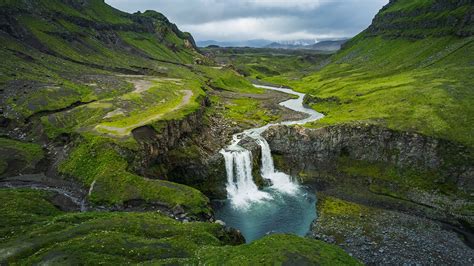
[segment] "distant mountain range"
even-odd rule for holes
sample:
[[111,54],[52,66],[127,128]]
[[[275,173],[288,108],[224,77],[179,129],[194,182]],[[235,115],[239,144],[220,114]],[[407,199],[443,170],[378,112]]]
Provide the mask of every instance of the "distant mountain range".
[[294,49],[292,50],[299,49],[316,50],[323,51],[332,52],[340,50],[342,45],[346,42],[348,41],[348,39],[345,39],[341,40],[329,40],[317,42],[312,44],[300,43],[288,43],[274,42],[264,47],[266,48],[281,49]]
[[256,40],[236,41],[219,41],[211,40],[201,41],[197,41],[196,43],[198,47],[206,47],[216,45],[214,46],[225,47],[246,47],[261,48],[266,46],[272,43],[272,42],[268,40],[258,39],[254,39]]
[[301,49],[316,50],[332,52],[340,49],[342,44],[344,44],[349,39],[335,40],[324,40],[320,41],[314,40],[299,40],[283,41],[273,42],[268,40],[260,39],[255,40],[239,41],[217,41],[213,40],[201,41],[197,41],[197,46],[200,47],[216,46],[223,47],[243,47],[262,48],[285,49],[294,49],[292,50]]

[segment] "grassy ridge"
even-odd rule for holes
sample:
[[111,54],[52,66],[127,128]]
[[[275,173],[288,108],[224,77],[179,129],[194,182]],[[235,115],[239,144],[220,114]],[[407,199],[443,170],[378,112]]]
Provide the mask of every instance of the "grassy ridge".
[[[92,85],[97,81],[84,82],[93,75],[106,75],[112,72],[159,75],[167,73],[167,67],[159,62],[166,61],[178,64],[188,64],[203,58],[194,48],[192,37],[180,31],[161,14],[151,11],[141,14],[131,15],[114,9],[99,0],[88,1],[83,4],[72,4],[57,0],[25,1],[2,1],[0,11],[7,21],[0,36],[0,41],[3,45],[0,53],[5,63],[0,66],[0,87],[20,87],[21,93],[10,92],[0,97],[0,105],[7,105],[5,117],[15,120],[21,120],[39,112],[56,110],[67,107],[76,102],[86,102],[110,97],[123,92],[121,87],[98,88]],[[31,84],[23,87],[19,82]]]

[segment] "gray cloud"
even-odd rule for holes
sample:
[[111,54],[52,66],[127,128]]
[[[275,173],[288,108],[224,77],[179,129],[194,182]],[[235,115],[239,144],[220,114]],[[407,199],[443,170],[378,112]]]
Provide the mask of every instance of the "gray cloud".
[[183,30],[191,32],[197,40],[205,40],[212,39],[222,41],[228,41],[258,39],[281,40],[304,39],[314,39],[330,37],[349,37],[354,35],[366,28],[380,8],[387,4],[389,0],[157,0],[106,0],[107,3],[123,11],[132,12],[150,10],[156,10],[166,15],[171,21],[175,23]]

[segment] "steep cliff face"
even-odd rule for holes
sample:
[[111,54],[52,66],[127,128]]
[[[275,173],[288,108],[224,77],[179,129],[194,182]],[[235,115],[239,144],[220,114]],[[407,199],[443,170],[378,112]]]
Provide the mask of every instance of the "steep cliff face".
[[394,131],[382,127],[360,124],[362,125],[345,125],[328,127],[317,129],[310,129],[298,127],[271,127],[264,135],[276,156],[281,156],[283,161],[279,166],[301,177],[307,183],[321,182],[338,183],[330,176],[337,176],[354,180],[359,184],[368,188],[372,193],[381,194],[413,202],[422,206],[426,206],[449,213],[458,219],[464,219],[473,224],[473,214],[468,207],[472,205],[469,199],[474,191],[474,160],[472,150],[459,144],[429,137],[414,133]]
[[213,136],[209,135],[209,126],[204,124],[205,116],[205,109],[211,104],[207,98],[202,100],[201,107],[197,111],[179,120],[164,121],[161,123],[162,127],[160,133],[150,127],[142,127],[133,131],[134,138],[139,142],[140,148],[138,151],[133,153],[130,157],[133,161],[132,166],[133,171],[145,177],[164,179],[183,184],[196,188],[211,198],[225,198],[226,194],[225,190],[226,176],[224,161],[223,157],[217,152],[223,144],[212,147],[206,147],[206,145],[196,140],[196,136],[205,136],[206,141],[212,141]]
[[147,171],[153,164],[162,163],[166,161],[165,157],[168,152],[174,148],[176,148],[183,139],[190,136],[194,133],[199,132],[203,127],[202,121],[204,117],[205,108],[208,103],[208,99],[203,99],[201,102],[201,106],[198,110],[183,118],[178,120],[161,121],[160,124],[161,129],[158,133],[154,128],[147,126],[138,128],[132,131],[133,136],[139,143],[141,147],[138,152],[133,155],[135,162],[133,165],[136,172],[147,177]]
[[305,167],[322,167],[329,166],[341,156],[345,156],[355,160],[361,160],[371,162],[380,162],[392,164],[401,167],[409,167],[424,170],[430,170],[441,171],[458,185],[461,189],[474,190],[474,168],[471,164],[473,159],[471,151],[462,145],[409,132],[399,132],[376,126],[364,125],[342,125],[316,129],[312,129],[297,127],[274,127],[265,132],[265,136],[269,141],[275,153],[287,155],[302,163],[306,160],[312,163],[305,165],[299,165]]

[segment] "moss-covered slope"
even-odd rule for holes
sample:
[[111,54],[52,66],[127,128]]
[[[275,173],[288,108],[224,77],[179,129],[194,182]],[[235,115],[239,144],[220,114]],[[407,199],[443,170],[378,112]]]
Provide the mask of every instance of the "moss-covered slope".
[[[470,147],[474,147],[474,99],[473,82],[474,40],[472,34],[472,3],[468,1],[410,1],[399,0],[390,2],[376,17],[372,25],[345,45],[345,48],[333,57],[331,63],[322,69],[297,81],[281,79],[277,77],[267,79],[273,81],[284,82],[302,91],[308,92],[311,97],[306,102],[327,115],[325,118],[310,125],[315,127],[358,121],[374,123],[398,130],[418,132],[427,135],[459,142]],[[445,23],[446,19],[453,23]]]
[[2,90],[0,101],[4,117],[1,121],[21,120],[41,112],[59,110],[75,104],[85,103],[119,95],[130,90],[127,84],[105,77],[110,72],[124,74],[142,74],[166,76],[170,71],[165,62],[178,66],[202,60],[202,56],[197,52],[191,35],[182,32],[162,15],[151,10],[144,13],[130,14],[119,11],[107,5],[102,0],[74,1],[51,0],[31,1],[26,0],[16,1],[1,0],[0,5],[0,40],[1,44],[0,53],[4,63],[0,67],[0,86]]
[[199,222],[181,223],[157,213],[91,213],[67,214],[60,211],[49,202],[50,193],[27,190],[4,190],[0,191],[2,219],[0,223],[0,263],[23,264],[78,264],[93,265],[102,264],[111,265],[135,263],[186,265],[253,265],[258,264],[271,265],[288,263],[292,264],[319,265],[358,265],[358,262],[336,247],[318,241],[283,235],[272,235],[249,245],[235,246],[231,245],[241,244],[240,239],[216,223],[203,223]]
[[438,36],[455,35],[461,37],[473,36],[474,30],[474,21],[473,17],[474,11],[474,7],[472,1],[467,0],[452,0],[448,1],[444,0],[393,0],[386,6],[385,6],[375,18],[372,24],[366,31],[368,35],[411,38],[423,38],[429,36]]

